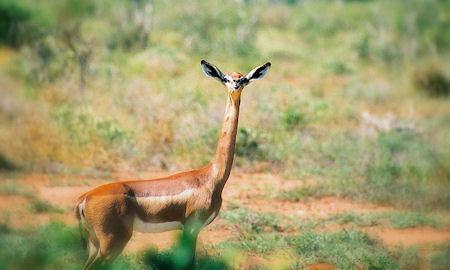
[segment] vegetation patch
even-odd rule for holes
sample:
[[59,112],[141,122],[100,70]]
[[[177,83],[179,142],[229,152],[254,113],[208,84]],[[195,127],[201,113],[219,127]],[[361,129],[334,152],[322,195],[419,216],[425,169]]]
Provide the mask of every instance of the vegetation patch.
[[32,212],[37,213],[61,213],[65,212],[60,208],[49,203],[49,202],[36,198],[35,198],[33,199],[32,199],[29,205],[29,208]]
[[[193,235],[186,230],[183,230],[179,237],[177,242],[170,250],[160,253],[155,250],[150,250],[145,253],[144,257],[145,265],[154,270],[163,270],[167,269],[182,270],[198,269],[205,270],[222,270],[231,269],[228,265],[226,261],[218,257],[210,256],[206,256],[202,254],[196,258],[196,263],[192,261],[195,255],[195,239]],[[195,224],[191,225],[192,226],[196,226]]]
[[276,215],[269,213],[255,212],[245,208],[240,207],[236,207],[236,208],[229,210],[222,211],[219,216],[229,223],[237,227],[239,231],[243,231],[251,233],[260,233],[270,231],[283,231],[288,225],[285,220],[283,220]]
[[4,181],[0,182],[0,195],[15,195],[27,197],[32,197],[34,196],[31,189],[19,184],[9,180],[10,181]]
[[342,231],[333,233],[324,233],[306,232],[288,240],[289,245],[298,253],[299,256],[296,267],[303,267],[316,262],[326,262],[334,265],[341,269],[351,269],[361,267],[367,269],[398,269],[398,263],[394,257],[377,242],[365,234],[360,232],[352,231]]
[[295,202],[308,200],[314,198],[318,198],[326,196],[331,194],[324,185],[307,185],[305,186],[298,187],[291,189],[287,190],[283,190],[278,193],[277,196],[278,199],[286,200]]
[[385,226],[399,229],[419,227],[424,227],[441,228],[445,227],[447,224],[444,217],[437,214],[429,214],[420,212],[404,211],[388,211],[390,212],[370,213],[364,213],[360,214],[348,212],[333,215],[325,219],[326,222],[335,222],[339,224],[353,224],[359,226]]
[[441,70],[435,67],[424,70],[415,72],[413,81],[415,86],[418,91],[421,91],[427,95],[433,97],[445,97],[450,96],[450,78]]
[[0,171],[11,171],[17,168],[16,165],[15,165],[10,161],[3,155],[0,152]]
[[430,268],[432,269],[441,270],[450,269],[450,244],[446,244],[448,245],[442,247],[436,251],[432,253],[430,263]]
[[[80,240],[80,233],[77,227],[67,227],[59,223],[51,223],[44,226],[40,226],[34,231],[15,230],[5,229],[0,226],[0,269],[80,269],[87,257],[87,252],[83,244]],[[171,269],[186,270],[191,269],[189,263],[193,253],[192,245],[193,241],[192,235],[185,233],[181,234],[179,240],[171,250],[161,253],[151,250],[143,254],[121,255],[112,263],[100,268],[113,270],[118,269]],[[227,263],[220,258],[201,255],[197,259],[197,269],[213,270],[218,269],[228,269]]]
[[370,238],[367,234],[356,231],[343,231],[327,233],[320,233],[308,230],[300,234],[285,236],[278,233],[260,234],[241,234],[238,238],[220,243],[216,247],[220,249],[226,249],[231,248],[268,255],[281,250],[294,252],[293,262],[291,267],[297,269],[302,269],[314,263],[326,263],[334,265],[340,269],[354,269],[359,267],[366,269],[408,269],[411,265],[415,270],[420,261],[416,250],[389,250],[385,248],[378,242]]

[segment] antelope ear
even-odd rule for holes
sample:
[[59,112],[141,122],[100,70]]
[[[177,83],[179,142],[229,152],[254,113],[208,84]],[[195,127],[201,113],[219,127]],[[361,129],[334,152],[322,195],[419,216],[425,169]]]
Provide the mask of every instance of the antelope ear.
[[263,65],[257,67],[250,71],[245,77],[249,82],[253,80],[255,80],[263,78],[267,73],[272,63],[268,62]]
[[218,80],[223,83],[225,81],[224,74],[215,66],[211,64],[204,60],[201,60],[201,64],[204,72],[206,75]]

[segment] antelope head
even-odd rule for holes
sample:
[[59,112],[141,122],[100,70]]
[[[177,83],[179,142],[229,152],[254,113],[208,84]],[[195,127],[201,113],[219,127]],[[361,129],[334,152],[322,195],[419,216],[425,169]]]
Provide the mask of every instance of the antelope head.
[[220,69],[204,60],[201,60],[202,67],[205,74],[217,80],[227,87],[229,94],[241,93],[244,87],[254,80],[262,79],[267,73],[271,65],[270,61],[262,65],[257,67],[252,70],[244,76],[243,74],[237,72],[233,72],[225,74]]

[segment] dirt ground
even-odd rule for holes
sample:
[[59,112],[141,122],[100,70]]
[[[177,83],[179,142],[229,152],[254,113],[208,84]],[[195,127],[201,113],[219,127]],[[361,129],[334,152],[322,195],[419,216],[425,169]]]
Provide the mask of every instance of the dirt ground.
[[[246,207],[255,211],[270,212],[300,219],[311,218],[321,218],[343,212],[364,213],[400,210],[390,207],[358,202],[336,197],[328,197],[317,199],[311,199],[304,202],[294,202],[279,200],[270,195],[281,189],[291,188],[301,185],[301,181],[287,180],[275,175],[265,174],[232,173],[223,193],[223,209],[227,209],[232,204]],[[25,196],[15,195],[0,195],[0,213],[13,227],[21,227],[34,226],[47,223],[52,220],[61,221],[70,225],[76,224],[76,220],[72,210],[79,195],[95,186],[112,180],[133,179],[139,178],[146,179],[162,175],[165,172],[153,172],[140,175],[114,175],[108,179],[87,179],[83,177],[54,175],[30,175],[22,176],[9,180],[16,184],[25,186],[37,197],[65,210],[63,213],[44,213],[40,214],[32,213],[25,207],[29,199]],[[377,226],[363,228],[369,235],[382,241],[387,247],[404,246],[416,246],[424,256],[431,251],[436,244],[446,243],[450,241],[450,228],[440,228],[421,227],[402,229],[396,229]],[[143,250],[153,245],[160,249],[168,248],[173,244],[178,232],[172,232],[149,234],[135,232],[125,250],[129,253]],[[219,217],[200,233],[199,248],[220,242],[236,235],[232,228]],[[311,265],[311,269],[333,269],[331,265],[323,264]],[[326,230],[338,230],[344,227],[339,225],[326,228]],[[450,213],[446,213],[447,218],[450,224]]]

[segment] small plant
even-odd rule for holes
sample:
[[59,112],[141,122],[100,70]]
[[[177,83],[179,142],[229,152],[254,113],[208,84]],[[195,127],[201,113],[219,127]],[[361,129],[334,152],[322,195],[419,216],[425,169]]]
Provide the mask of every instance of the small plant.
[[332,73],[336,75],[340,75],[347,74],[351,72],[351,70],[344,62],[340,61],[332,61],[334,62],[330,62],[327,67],[330,71]]
[[52,223],[38,228],[36,232],[18,232],[10,231],[2,234],[0,238],[0,269],[70,269],[79,268],[82,263],[83,252],[79,240],[79,234],[77,228],[68,228],[61,224]]
[[423,92],[429,96],[434,97],[443,97],[450,96],[450,79],[440,70],[436,68],[429,68],[428,70],[418,71],[415,72],[413,80],[416,89]]
[[63,210],[45,201],[38,199],[39,198],[34,198],[31,202],[29,206],[30,210],[36,213],[61,213],[64,211]]
[[282,223],[280,219],[276,215],[268,213],[254,212],[244,208],[237,208],[221,212],[221,217],[228,222],[232,224],[236,224],[239,229],[245,232],[254,232],[259,233],[267,230],[267,229],[275,231],[282,231],[283,229]]
[[322,197],[328,195],[328,193],[325,187],[321,185],[308,185],[304,186],[287,190],[280,191],[277,197],[285,200],[292,201],[296,202],[306,200],[312,198],[317,198]]
[[344,213],[340,213],[327,218],[327,221],[333,221],[339,224],[362,224],[364,219],[363,218],[362,216],[354,213],[348,212]]
[[360,38],[354,45],[354,49],[355,49],[359,58],[364,59],[368,59],[370,56],[370,37],[368,33],[364,33]]
[[18,184],[12,181],[6,181],[1,183],[0,188],[0,195],[15,195],[27,197],[32,197],[33,195],[32,190],[22,185],[18,185]]
[[299,109],[295,107],[289,107],[284,110],[284,111],[282,115],[282,122],[286,129],[291,130],[297,127],[299,127],[304,126],[307,122],[307,120],[306,115],[299,111]]
[[443,227],[445,222],[437,216],[433,215],[428,215],[423,213],[415,212],[393,212],[385,214],[390,221],[391,226],[394,228],[407,228],[424,226],[437,227]]
[[236,154],[239,156],[245,157],[251,160],[257,159],[262,156],[262,150],[260,144],[260,139],[256,132],[249,128],[238,128],[237,140],[236,145]]
[[3,155],[0,152],[0,171],[10,171],[16,169],[16,165],[15,165],[10,161]]
[[225,241],[216,246],[221,249],[236,249],[249,252],[262,254],[266,254],[276,250],[283,249],[287,248],[287,239],[278,233],[263,233],[265,234],[257,233],[243,233],[236,239]]

